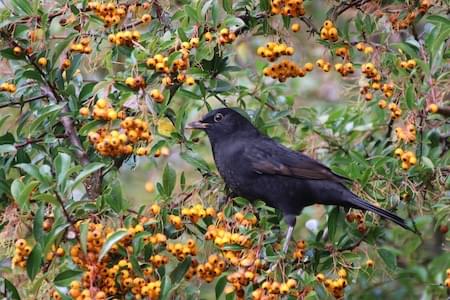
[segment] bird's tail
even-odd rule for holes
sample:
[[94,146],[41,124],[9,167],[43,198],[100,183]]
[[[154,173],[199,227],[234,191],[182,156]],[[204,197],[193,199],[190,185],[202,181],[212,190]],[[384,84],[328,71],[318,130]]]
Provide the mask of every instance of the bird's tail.
[[406,229],[411,231],[417,234],[419,234],[419,232],[414,228],[408,225],[404,219],[400,217],[393,213],[381,208],[377,207],[362,199],[358,197],[352,193],[352,196],[346,199],[353,207],[365,210],[370,211],[377,214],[382,217],[391,221]]

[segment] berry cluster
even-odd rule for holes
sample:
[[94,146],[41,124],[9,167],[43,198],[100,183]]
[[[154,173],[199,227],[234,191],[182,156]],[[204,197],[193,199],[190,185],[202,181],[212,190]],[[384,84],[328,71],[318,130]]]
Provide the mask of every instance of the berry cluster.
[[399,30],[406,29],[412,24],[415,22],[416,18],[426,13],[431,6],[431,0],[421,0],[420,2],[420,6],[415,10],[413,10],[409,12],[401,19],[399,19],[399,15],[398,13],[390,15],[389,17],[389,21],[390,21],[394,30]]
[[323,25],[320,31],[320,38],[323,40],[329,40],[333,42],[335,42],[337,41],[339,37],[337,28],[336,28],[331,20],[326,20],[323,24]]
[[235,32],[231,31],[227,28],[222,28],[219,33],[219,43],[220,45],[224,45],[230,43],[232,43],[237,37]]
[[264,68],[263,72],[264,76],[268,76],[274,79],[278,79],[281,83],[285,81],[289,78],[302,77],[312,68],[303,68],[294,62],[289,60],[282,60],[281,62],[275,63],[268,67]]
[[[141,141],[149,144],[152,140],[152,136],[148,128],[148,123],[139,118],[127,117],[120,123],[121,131],[115,130],[108,131],[110,130],[106,128],[100,128],[96,131],[89,131],[88,138],[90,142],[101,155],[115,157],[123,155],[130,155],[133,151],[133,145]],[[147,155],[149,151],[148,146],[141,146],[136,148],[136,154],[140,156]]]
[[105,3],[100,3],[96,1],[88,2],[88,9],[93,11],[97,17],[98,17],[104,22],[104,26],[107,27],[118,24],[123,20],[127,13],[127,7],[124,5],[117,5],[113,2]]
[[325,72],[329,72],[331,68],[331,64],[323,59],[319,59],[316,61],[316,65]]
[[213,240],[214,244],[220,248],[222,248],[226,245],[231,244],[239,245],[247,248],[251,247],[252,243],[248,236],[238,233],[234,233],[229,231],[224,228],[213,225],[209,225],[205,237],[206,240]]
[[276,15],[280,15],[292,17],[296,17],[303,16],[305,13],[304,5],[303,4],[303,0],[272,0],[271,3],[271,13]]
[[129,46],[133,46],[133,43],[139,41],[141,36],[140,32],[136,30],[132,30],[134,31],[122,31],[115,33],[117,34],[111,33],[108,37],[109,42],[116,45]]
[[336,299],[340,299],[344,297],[344,289],[347,285],[348,284],[347,279],[347,271],[343,268],[338,271],[338,277],[340,278],[334,279],[330,278],[326,278],[324,274],[320,273],[316,275],[316,280],[324,285],[324,286]]
[[301,240],[296,243],[296,247],[293,254],[294,258],[298,261],[302,261],[304,257],[306,246],[306,242],[303,240]]
[[166,248],[168,252],[175,256],[179,261],[183,261],[188,255],[193,256],[197,255],[197,250],[195,241],[193,239],[189,239],[185,245],[181,243],[167,243],[167,244]]
[[410,59],[406,61],[400,61],[400,67],[403,69],[411,70],[415,68],[417,63],[416,62],[414,59]]
[[368,55],[372,54],[374,50],[372,46],[370,46],[363,42],[360,42],[356,44],[356,49],[361,52]]
[[402,163],[401,164],[402,169],[406,171],[407,170],[412,166],[416,164],[417,163],[417,159],[415,155],[412,151],[404,151],[403,149],[399,148],[397,148],[394,152],[395,156],[400,159]]
[[143,90],[146,86],[146,83],[144,78],[143,77],[138,75],[139,76],[132,77],[128,77],[125,79],[125,83],[129,88],[133,89],[137,89],[142,88]]
[[192,223],[197,223],[199,220],[208,216],[210,217],[214,217],[216,216],[216,212],[214,208],[213,207],[209,207],[205,209],[202,204],[197,204],[188,208],[183,208],[181,211],[181,215],[184,217],[188,217]]
[[269,42],[265,47],[259,47],[257,50],[257,55],[258,55],[264,58],[267,58],[270,62],[274,62],[277,58],[283,55],[291,56],[293,55],[295,51],[293,47],[287,46],[287,45],[283,43],[279,44],[273,42]]
[[32,249],[30,245],[28,245],[27,241],[23,239],[18,239],[15,244],[15,251],[14,256],[12,260],[12,267],[17,266],[21,268],[22,268],[26,267],[26,263],[28,256],[31,252]]
[[389,103],[387,106],[391,113],[390,114],[391,118],[394,120],[400,117],[402,113],[402,111],[399,106],[395,103]]
[[335,70],[340,73],[343,77],[347,76],[349,74],[353,74],[355,71],[354,67],[352,63],[349,62],[344,64],[340,63],[335,64]]
[[15,93],[16,91],[16,85],[11,83],[4,82],[0,84],[0,92],[4,92]]
[[227,264],[224,258],[220,255],[213,254],[208,257],[206,262],[200,265],[197,260],[193,260],[185,276],[186,279],[190,279],[194,276],[197,275],[199,279],[204,281],[208,283],[212,282],[215,278],[219,276],[225,271]]
[[89,44],[90,44],[90,38],[88,37],[84,37],[80,39],[79,43],[72,43],[70,46],[70,51],[77,53],[88,54],[92,53],[92,49]]
[[51,251],[48,252],[45,258],[47,262],[48,261],[52,261],[53,260],[55,256],[60,257],[64,256],[65,255],[65,251],[64,248],[60,247],[56,247],[55,245],[52,245]]
[[446,278],[444,282],[444,286],[448,289],[450,289],[450,269],[449,267],[446,271]]
[[365,222],[363,213],[359,211],[350,211],[346,216],[346,220],[351,223],[355,222],[357,225],[357,230],[361,233],[365,233],[367,229]]
[[400,127],[396,127],[395,130],[396,135],[398,140],[402,140],[407,143],[411,143],[415,141],[416,139],[416,129],[414,125],[415,124],[408,123],[405,127],[405,128]]
[[273,299],[277,299],[281,296],[290,294],[296,297],[298,292],[294,289],[297,285],[297,281],[291,278],[284,282],[279,282],[275,280],[273,281],[265,281],[261,283],[260,287],[255,290],[252,294],[252,300]]
[[97,120],[112,121],[117,119],[118,118],[123,118],[125,114],[124,112],[116,112],[108,99],[101,98],[97,100],[93,110],[92,111],[92,115],[89,108],[88,107],[84,107],[80,108],[79,112],[81,116],[86,117],[92,116],[93,119]]

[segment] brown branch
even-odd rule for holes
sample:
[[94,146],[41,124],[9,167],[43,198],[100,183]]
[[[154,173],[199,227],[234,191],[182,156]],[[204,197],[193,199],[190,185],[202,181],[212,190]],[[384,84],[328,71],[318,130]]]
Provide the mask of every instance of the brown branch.
[[48,98],[48,95],[46,94],[42,95],[41,95],[26,99],[25,99],[21,101],[11,102],[3,104],[0,105],[0,109],[3,108],[18,105],[22,105],[26,103],[32,102],[40,99],[47,98]]
[[[18,149],[26,146],[32,144],[43,142],[46,139],[44,138],[28,138],[23,142],[14,144],[14,147]],[[66,138],[68,136],[64,134],[60,135],[55,135],[55,138],[60,139]]]
[[311,34],[317,34],[321,33],[319,31],[312,22],[310,18],[303,16],[299,18],[301,19],[300,20],[307,25]]
[[363,5],[370,1],[371,0],[354,0],[347,2],[343,2],[333,7],[332,12],[330,18],[331,20],[335,21],[339,15],[343,14],[346,11],[351,8],[356,8],[358,9]]

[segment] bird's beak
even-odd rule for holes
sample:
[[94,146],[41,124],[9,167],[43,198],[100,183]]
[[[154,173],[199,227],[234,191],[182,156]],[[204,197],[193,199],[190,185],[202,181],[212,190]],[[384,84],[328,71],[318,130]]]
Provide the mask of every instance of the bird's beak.
[[206,123],[201,122],[203,121],[194,121],[190,123],[185,127],[188,129],[206,129],[208,124]]

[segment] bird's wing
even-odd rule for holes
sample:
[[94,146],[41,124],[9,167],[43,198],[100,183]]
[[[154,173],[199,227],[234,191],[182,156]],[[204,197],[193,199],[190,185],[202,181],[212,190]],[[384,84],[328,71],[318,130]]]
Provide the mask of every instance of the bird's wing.
[[270,139],[265,139],[262,141],[260,140],[256,143],[249,145],[246,148],[243,154],[250,163],[255,172],[260,174],[277,175],[301,178],[301,179],[322,180],[329,180],[341,183],[350,179],[334,173],[329,168],[317,161],[299,152],[293,151],[281,145]]

